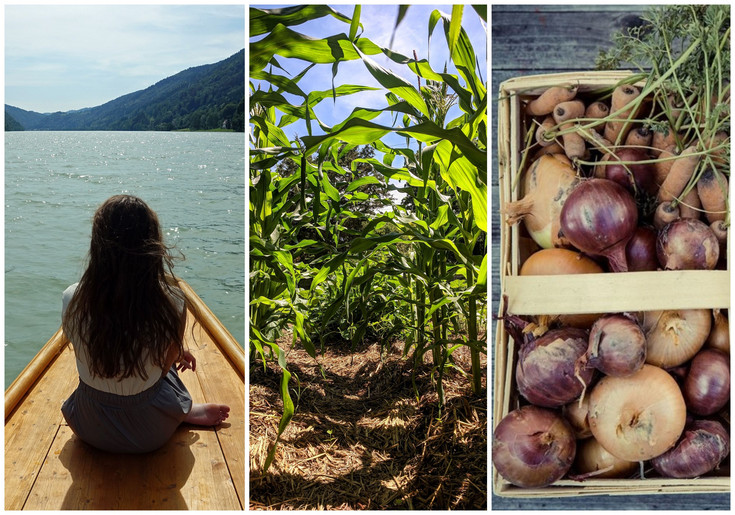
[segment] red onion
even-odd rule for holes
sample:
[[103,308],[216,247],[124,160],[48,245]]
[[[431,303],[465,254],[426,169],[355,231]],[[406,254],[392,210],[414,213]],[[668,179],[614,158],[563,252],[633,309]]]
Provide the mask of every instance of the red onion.
[[589,345],[586,356],[587,363],[607,375],[621,377],[631,375],[643,367],[646,357],[646,338],[638,323],[627,316],[620,314],[611,314],[599,318],[592,326],[589,336]]
[[684,397],[689,410],[698,415],[710,415],[715,413],[727,404],[730,394],[730,374],[729,357],[723,352],[714,349],[704,348],[692,360],[683,388]]
[[611,155],[605,167],[605,178],[612,180],[622,185],[632,193],[644,193],[655,197],[658,190],[658,186],[656,182],[654,165],[650,163],[634,164],[622,164],[619,162],[634,162],[643,161],[651,159],[648,155],[645,150],[633,148],[620,148]]
[[559,407],[578,398],[590,383],[595,369],[577,366],[579,358],[584,355],[588,345],[588,334],[586,330],[572,327],[550,330],[538,338],[530,341],[520,348],[518,362],[516,368],[516,381],[520,394],[534,405],[546,407]]
[[702,221],[690,218],[681,218],[664,226],[659,232],[657,242],[657,256],[662,267],[668,270],[707,269],[715,269],[719,258],[719,243],[712,229]]
[[582,252],[607,258],[613,272],[623,272],[628,270],[625,253],[625,247],[637,227],[638,211],[633,197],[625,188],[610,180],[594,178],[581,181],[571,192],[567,198],[561,211],[560,222],[562,232],[572,245]]
[[659,265],[656,253],[657,232],[653,228],[646,226],[638,226],[633,235],[626,245],[626,258],[629,271],[653,271],[657,270]]
[[651,463],[658,472],[666,477],[679,478],[694,478],[707,473],[716,468],[729,453],[729,435],[723,426],[719,422],[711,420],[694,420],[688,424],[679,440],[674,447],[661,455],[652,459]]
[[576,452],[576,441],[572,430],[567,421],[557,412],[535,406],[525,406],[511,412],[501,420],[494,431],[492,447],[492,457],[493,463],[501,476],[516,486],[525,487],[542,487],[551,484],[564,476],[572,465]]

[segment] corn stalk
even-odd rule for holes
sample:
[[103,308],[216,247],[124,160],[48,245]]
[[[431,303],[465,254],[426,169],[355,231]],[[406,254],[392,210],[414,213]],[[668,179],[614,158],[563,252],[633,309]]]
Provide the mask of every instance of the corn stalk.
[[[462,9],[453,9],[453,17],[434,10],[429,21],[430,36],[440,21],[457,75],[434,72],[427,59],[411,59],[379,46],[360,36],[359,5],[350,18],[325,6],[301,6],[270,10],[250,9],[251,36],[266,36],[250,44],[250,77],[268,86],[264,91],[251,82],[251,150],[250,173],[251,259],[251,360],[277,358],[283,372],[281,389],[285,409],[279,427],[279,438],[293,414],[285,355],[274,341],[281,330],[293,327],[293,344],[300,342],[314,356],[313,336],[318,336],[323,344],[332,334],[329,324],[342,314],[347,317],[347,336],[354,347],[381,319],[394,332],[410,328],[404,338],[418,368],[425,353],[431,351],[440,404],[444,404],[442,377],[452,362],[451,353],[464,344],[472,354],[472,390],[479,394],[481,389],[480,354],[486,352],[486,343],[478,338],[478,303],[486,303],[487,163],[487,92],[469,39],[461,26]],[[330,128],[317,118],[313,108],[321,101],[373,89],[362,85],[342,85],[326,91],[306,91],[299,83],[317,65],[330,65],[334,78],[342,61],[360,60],[385,91],[386,106],[380,109],[356,107],[346,119]],[[357,234],[346,223],[357,215],[354,207],[366,197],[360,188],[375,179],[352,175],[361,163],[372,165],[388,188],[412,195],[414,211],[387,200],[384,213],[364,219]],[[349,24],[349,33],[312,40],[289,27],[322,16],[332,16]],[[355,159],[348,171],[337,165],[343,152],[357,145],[370,145],[384,157]],[[377,64],[371,56],[383,55],[415,74],[418,87]],[[307,63],[303,71],[292,78],[273,71],[279,68],[278,57],[298,58]],[[298,140],[287,137],[284,127],[303,119],[308,134]],[[390,133],[406,137],[406,148],[393,148],[385,142]],[[279,174],[276,166],[287,159],[296,170],[289,176]],[[450,326],[457,335],[461,319],[466,321],[467,338],[450,338]],[[391,126],[372,121],[385,111],[395,115]],[[339,174],[349,186],[341,193],[329,176]],[[447,121],[452,102],[456,100],[460,115]],[[283,94],[295,95],[301,102],[290,103]]]

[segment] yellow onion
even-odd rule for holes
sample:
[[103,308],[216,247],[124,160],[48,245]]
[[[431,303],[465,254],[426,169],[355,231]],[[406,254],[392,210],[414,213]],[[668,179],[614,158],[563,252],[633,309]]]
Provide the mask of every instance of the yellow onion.
[[[574,468],[575,474],[574,479],[591,478],[621,478],[628,477],[638,469],[638,463],[621,459],[613,455],[609,452],[593,437],[578,442]],[[575,475],[582,475],[583,477],[579,477]]]
[[711,322],[711,311],[707,309],[695,309],[691,310],[669,310],[644,312],[642,325],[647,341],[647,350],[646,363],[666,368],[675,367],[684,363],[692,358],[702,347],[710,332]]
[[565,418],[570,424],[575,434],[575,437],[579,439],[586,438],[592,436],[587,416],[588,412],[588,408],[589,396],[584,396],[578,401],[576,400],[562,407],[562,413]]
[[730,351],[729,334],[729,321],[727,315],[719,309],[715,309],[713,312],[713,324],[708,337],[705,343],[706,347],[719,350],[729,355]]
[[579,180],[567,157],[559,154],[548,154],[542,156],[531,165],[524,175],[524,197],[518,201],[506,203],[505,210],[508,223],[512,224],[522,220],[531,238],[542,248],[549,248],[562,246],[566,244],[558,235],[560,227],[559,220],[560,214],[564,201],[573,187]]
[[686,421],[686,405],[679,387],[674,378],[661,368],[646,364],[638,372],[626,377],[604,376],[593,389],[590,395],[588,417],[592,434],[606,450],[618,458],[635,462],[648,460],[665,452],[675,444],[683,431]]

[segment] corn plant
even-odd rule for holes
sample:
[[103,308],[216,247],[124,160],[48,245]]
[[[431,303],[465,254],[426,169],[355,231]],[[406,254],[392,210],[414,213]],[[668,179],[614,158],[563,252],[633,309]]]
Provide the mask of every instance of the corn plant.
[[[427,59],[408,58],[358,35],[361,9],[356,5],[351,18],[325,6],[302,6],[269,10],[250,9],[251,36],[266,36],[250,44],[250,78],[267,85],[267,91],[251,83],[250,215],[251,219],[251,358],[278,358],[283,372],[281,391],[284,402],[279,438],[294,412],[288,389],[289,375],[283,352],[274,341],[285,327],[292,327],[294,336],[314,356],[314,337],[323,342],[337,334],[354,345],[379,324],[382,336],[398,334],[405,340],[404,353],[413,356],[417,368],[430,352],[440,405],[444,403],[442,379],[457,347],[468,346],[472,357],[471,385],[475,394],[481,391],[480,353],[486,353],[486,343],[478,337],[478,318],[482,319],[486,302],[487,164],[487,92],[471,42],[461,26],[463,6],[454,6],[451,16],[434,10],[429,21],[429,37],[440,22],[457,75],[434,72]],[[356,107],[346,119],[331,128],[318,119],[313,108],[324,100],[375,89],[364,85],[342,85],[327,91],[304,91],[299,83],[315,65],[331,65],[334,78],[342,61],[360,60],[384,90],[386,105],[381,109]],[[411,210],[383,198],[384,210],[372,216],[361,215],[355,207],[369,196],[364,187],[377,182],[411,197]],[[349,25],[349,32],[320,39],[308,38],[288,27],[324,16],[333,16]],[[380,54],[405,67],[416,77],[416,85],[377,64],[371,57]],[[383,156],[353,159],[349,169],[340,166],[342,156],[359,145],[370,145]],[[309,64],[291,79],[277,72],[280,57],[297,58]],[[284,128],[301,119],[308,134],[298,139],[287,137]],[[406,146],[388,146],[386,135],[403,135]],[[295,172],[288,176],[278,174],[278,164],[287,159]],[[385,111],[394,115],[392,125],[372,121]],[[357,176],[357,167],[369,165],[377,175]],[[302,99],[298,106],[286,100],[285,92]],[[461,114],[448,120],[455,102]],[[336,176],[347,185],[341,192],[335,185]],[[346,318],[335,332],[332,322]],[[408,8],[399,7],[399,23]],[[485,20],[486,11],[477,7],[478,14]],[[457,336],[464,325],[467,337]]]

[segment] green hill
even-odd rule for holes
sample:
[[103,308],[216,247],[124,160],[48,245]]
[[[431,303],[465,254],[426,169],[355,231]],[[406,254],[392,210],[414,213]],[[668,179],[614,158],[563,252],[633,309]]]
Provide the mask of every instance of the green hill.
[[17,107],[5,105],[6,116],[14,120],[25,130],[129,130],[134,131],[157,130],[202,130],[226,128],[244,132],[244,49],[219,63],[190,68],[163,80],[143,90],[128,94],[99,106],[69,112],[40,113],[24,110]]
[[5,131],[22,131],[24,130],[22,125],[9,114],[6,109],[5,115],[5,119],[4,123]]

